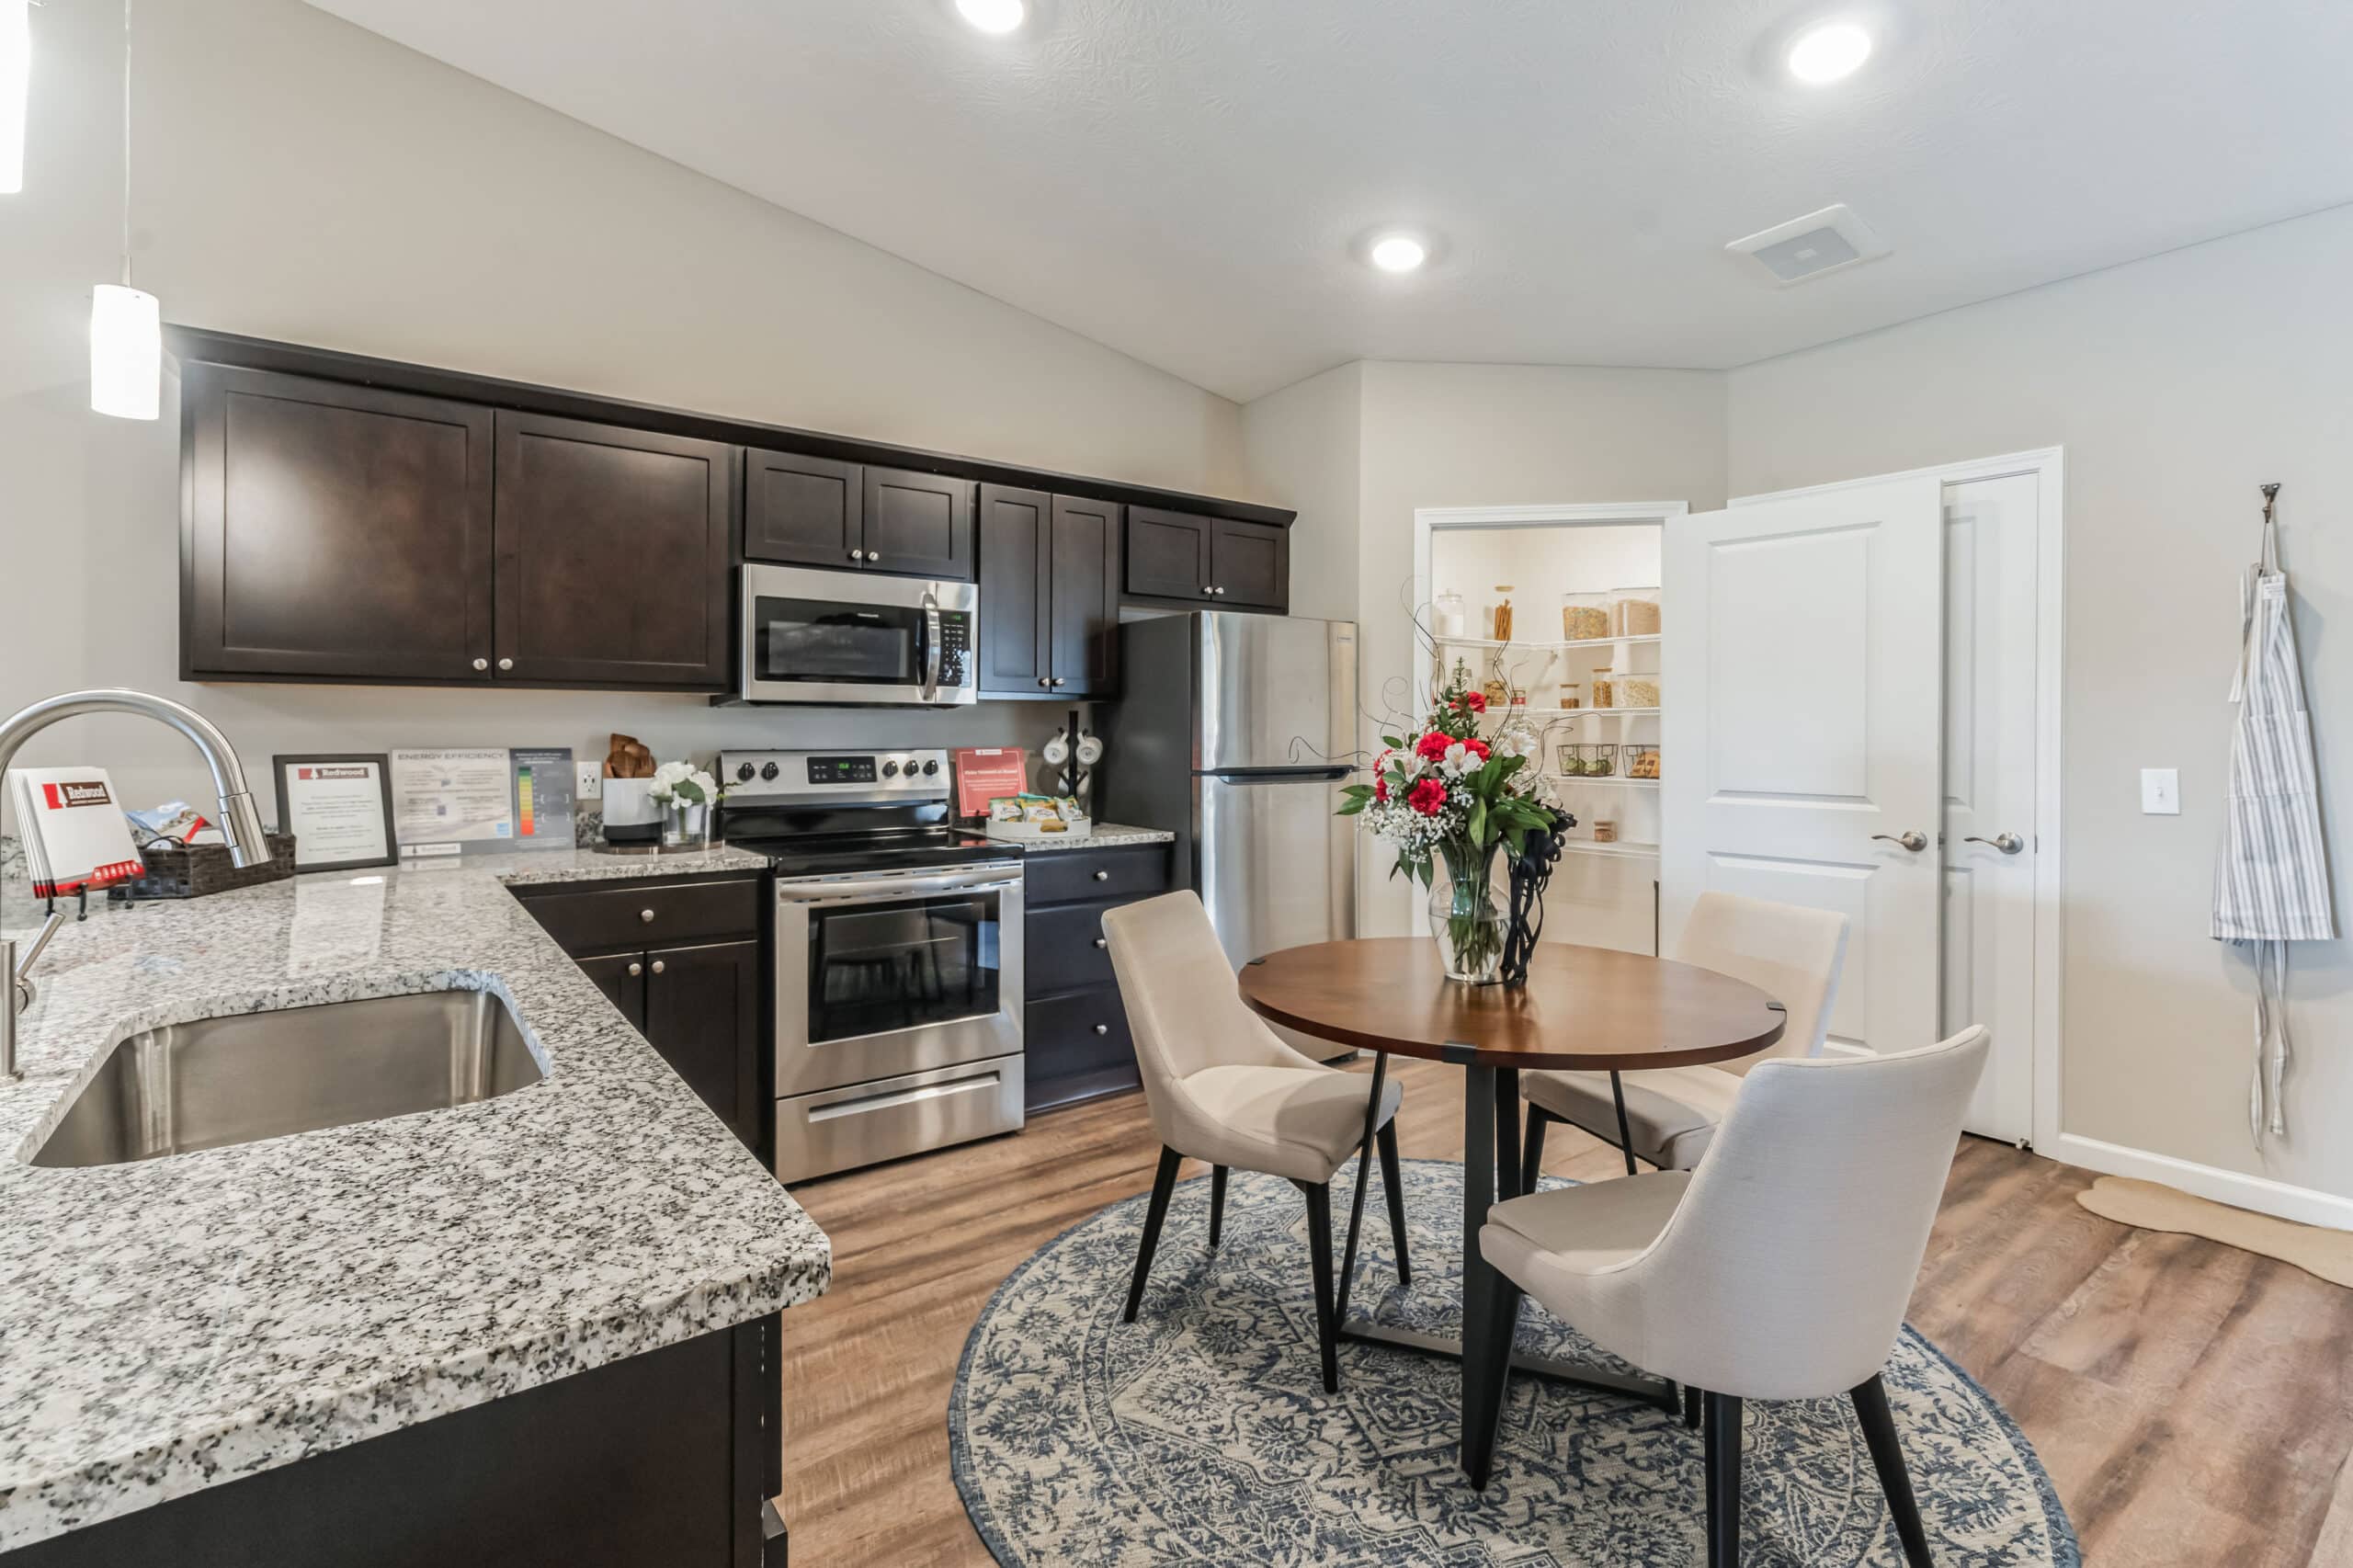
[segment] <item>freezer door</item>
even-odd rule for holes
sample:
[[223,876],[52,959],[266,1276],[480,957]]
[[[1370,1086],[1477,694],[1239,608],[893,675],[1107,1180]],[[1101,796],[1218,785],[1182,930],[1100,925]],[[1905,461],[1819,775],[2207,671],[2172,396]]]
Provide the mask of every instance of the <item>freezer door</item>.
[[1203,772],[1322,765],[1343,759],[1352,746],[1356,671],[1356,624],[1234,612],[1211,612],[1198,616],[1196,689],[1199,703],[1196,767]]
[[1352,820],[1336,816],[1344,772],[1329,769],[1310,775],[1205,776],[1199,778],[1195,884],[1229,957],[1238,966],[1279,949],[1354,937],[1355,861]]

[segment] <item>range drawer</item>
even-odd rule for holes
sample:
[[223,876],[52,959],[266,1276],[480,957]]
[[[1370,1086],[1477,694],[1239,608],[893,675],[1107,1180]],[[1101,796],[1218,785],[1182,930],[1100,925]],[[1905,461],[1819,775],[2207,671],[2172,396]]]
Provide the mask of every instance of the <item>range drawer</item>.
[[1022,1128],[1024,1121],[1024,1058],[1015,1054],[780,1099],[776,1102],[775,1166],[778,1178],[787,1184]]
[[1063,905],[1029,912],[1025,924],[1025,989],[1031,997],[1090,986],[1113,984],[1115,978],[1101,922],[1104,912],[1119,905],[1116,900]]
[[761,883],[756,877],[721,881],[649,886],[641,884],[528,894],[520,901],[564,949],[573,954],[617,949],[643,948],[757,937],[760,929]]
[[1026,1043],[1031,1083],[1099,1073],[1115,1068],[1133,1068],[1134,1050],[1121,994],[1114,986],[1033,1001],[1028,1006]]
[[1170,886],[1168,844],[1161,844],[1096,850],[1065,849],[1037,853],[1024,858],[1028,903],[1033,909],[1040,904],[1084,900],[1134,899],[1166,892]]

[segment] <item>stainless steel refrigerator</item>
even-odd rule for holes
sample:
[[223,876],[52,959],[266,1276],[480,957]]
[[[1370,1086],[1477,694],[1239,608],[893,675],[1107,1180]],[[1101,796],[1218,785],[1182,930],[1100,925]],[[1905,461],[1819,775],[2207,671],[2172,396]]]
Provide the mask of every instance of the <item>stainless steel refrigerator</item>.
[[1352,820],[1335,815],[1354,748],[1357,669],[1355,623],[1211,610],[1135,620],[1121,626],[1122,699],[1098,710],[1107,751],[1098,773],[1098,812],[1105,821],[1166,829],[1176,835],[1176,866],[1199,893],[1229,956],[1237,966],[1280,948],[1353,937],[1356,932],[1356,856]]

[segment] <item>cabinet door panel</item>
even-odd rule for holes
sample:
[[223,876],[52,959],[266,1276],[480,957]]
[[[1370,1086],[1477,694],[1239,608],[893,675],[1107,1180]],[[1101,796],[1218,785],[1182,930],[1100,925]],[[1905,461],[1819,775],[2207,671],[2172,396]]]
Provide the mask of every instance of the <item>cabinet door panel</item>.
[[1288,532],[1280,528],[1219,518],[1212,531],[1211,584],[1219,590],[1216,597],[1221,608],[1285,608],[1288,601]]
[[974,580],[972,518],[972,482],[928,473],[869,467],[865,472],[865,517],[863,537],[867,568],[889,574],[967,582]]
[[981,589],[979,689],[985,694],[1032,697],[1048,688],[1051,671],[1049,624],[1051,587],[1049,573],[1049,538],[1056,502],[1043,492],[987,484],[980,486],[978,583]]
[[1052,504],[1051,544],[1045,576],[1049,584],[1049,671],[1057,691],[1065,696],[1108,697],[1117,691],[1118,608],[1120,579],[1122,507],[1118,505],[1056,495]]
[[644,952],[632,952],[576,960],[578,966],[633,1027],[642,1031],[644,1025]]
[[496,417],[497,673],[511,680],[721,690],[727,688],[729,544],[734,494],[734,449],[721,444],[554,417],[501,412]]
[[862,549],[864,476],[860,465],[781,452],[753,450],[746,455],[745,556],[751,560],[849,569],[856,565],[851,551]]
[[758,1083],[760,943],[750,941],[652,950],[646,955],[645,1000],[642,1033],[678,1074],[748,1147],[757,1150],[763,1119]]
[[1188,599],[1204,598],[1211,581],[1210,518],[1143,506],[1130,506],[1126,533],[1126,591],[1131,595]]
[[492,412],[478,405],[198,362],[184,371],[183,414],[188,486],[183,555],[183,672],[188,676],[280,676],[385,679],[486,680],[492,644]]

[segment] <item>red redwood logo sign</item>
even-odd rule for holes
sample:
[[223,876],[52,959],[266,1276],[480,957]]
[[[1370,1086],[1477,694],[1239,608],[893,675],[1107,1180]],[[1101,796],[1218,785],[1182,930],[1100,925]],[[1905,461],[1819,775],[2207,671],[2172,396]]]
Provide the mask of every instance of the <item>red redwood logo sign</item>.
[[50,810],[60,810],[75,807],[109,805],[111,797],[103,780],[45,782],[43,789],[46,803]]

